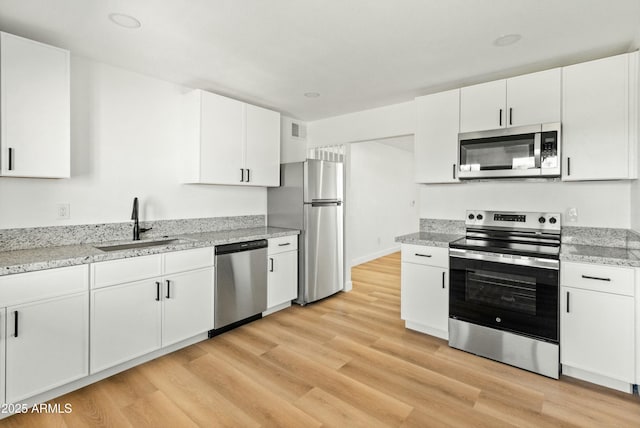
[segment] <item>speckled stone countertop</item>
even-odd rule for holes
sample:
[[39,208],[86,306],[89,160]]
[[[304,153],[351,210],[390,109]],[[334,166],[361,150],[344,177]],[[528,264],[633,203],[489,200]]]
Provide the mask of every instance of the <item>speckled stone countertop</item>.
[[436,232],[419,232],[395,237],[395,241],[400,243],[438,247],[448,247],[449,243],[462,237],[464,235]]
[[560,260],[582,263],[602,264],[635,267],[640,267],[640,250],[621,247],[612,247],[589,245],[580,245],[562,244],[561,249]]
[[93,247],[129,243],[133,241],[122,241],[87,244],[58,246],[7,251],[0,251],[0,275],[4,275],[34,271],[118,259],[196,248],[205,247],[252,240],[273,238],[298,234],[301,232],[296,230],[263,226],[248,228],[176,235],[169,237],[178,239],[178,241],[170,244],[136,249],[129,249],[106,252]]

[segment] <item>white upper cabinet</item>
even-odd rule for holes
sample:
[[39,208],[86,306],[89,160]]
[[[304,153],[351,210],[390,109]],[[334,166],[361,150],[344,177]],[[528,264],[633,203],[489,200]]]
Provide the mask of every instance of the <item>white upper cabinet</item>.
[[5,33],[0,34],[0,175],[19,177],[70,178],[70,55],[68,51]]
[[246,139],[245,162],[249,184],[267,186],[280,186],[280,113],[252,105],[246,104]]
[[182,146],[183,160],[183,182],[194,183],[260,186],[279,186],[280,140],[280,113],[200,90],[195,90],[185,95],[184,114],[185,140]]
[[462,88],[460,98],[460,133],[500,128],[505,126],[506,80],[500,80]]
[[636,158],[637,134],[637,52],[569,66],[563,68],[563,119],[562,123],[563,165],[563,180],[590,180],[629,179],[637,177]]
[[460,113],[460,89],[453,90],[415,98],[416,111],[415,156],[415,181],[419,183],[441,183],[458,182],[457,173],[457,142]]
[[470,132],[524,125],[557,122],[561,122],[561,68],[544,71],[467,87],[461,89],[460,104],[460,133]]

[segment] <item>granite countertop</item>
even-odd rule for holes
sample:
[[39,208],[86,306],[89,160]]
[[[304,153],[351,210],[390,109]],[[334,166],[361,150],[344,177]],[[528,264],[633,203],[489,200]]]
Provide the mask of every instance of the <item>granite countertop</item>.
[[408,244],[421,245],[436,247],[448,247],[449,243],[463,237],[465,235],[437,232],[419,232],[415,233],[399,236],[394,239],[397,242]]
[[623,247],[612,247],[589,245],[582,245],[562,244],[561,249],[560,260],[582,263],[602,264],[635,267],[640,267],[640,250],[636,249],[631,249]]
[[[93,247],[100,246],[132,243],[132,241],[104,242],[99,243],[38,248],[0,252],[0,276],[5,275],[98,262],[188,249],[205,247],[252,240],[274,238],[299,234],[300,230],[270,227],[249,228],[177,235],[169,237],[179,240],[173,243],[151,247],[113,251],[106,252]],[[153,241],[159,239],[149,239]]]

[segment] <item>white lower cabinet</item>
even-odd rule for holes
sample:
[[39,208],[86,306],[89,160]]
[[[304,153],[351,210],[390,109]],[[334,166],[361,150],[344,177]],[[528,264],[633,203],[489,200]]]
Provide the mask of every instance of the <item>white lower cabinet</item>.
[[214,273],[212,267],[200,270],[187,272],[164,277],[163,302],[162,346],[166,346],[207,331],[213,328],[213,291]]
[[84,265],[10,275],[0,277],[0,299],[6,307],[0,309],[0,386],[4,385],[0,397],[5,403],[15,403],[87,376],[89,372],[89,313],[88,268]]
[[563,262],[561,269],[561,288],[560,345],[563,374],[629,392],[635,381],[635,323],[634,270],[630,268]]
[[429,247],[417,245],[403,244],[402,249],[401,280],[401,317],[405,322],[405,327],[448,340],[449,269],[448,264],[448,248]]
[[92,277],[91,306],[92,311],[91,338],[91,374],[96,373],[146,354],[206,332],[213,328],[214,295],[214,265],[213,248],[201,248],[157,255],[96,263],[91,266]]
[[7,307],[9,336],[6,345],[6,397],[9,402],[13,403],[78,379],[88,375],[88,292],[15,306]]
[[161,279],[157,278],[104,288],[92,291],[91,306],[92,311],[91,322],[91,372],[92,374],[161,348]]
[[6,333],[9,331],[6,327],[6,308],[0,308],[0,404],[6,403],[5,396],[5,353]]
[[298,253],[297,249],[298,235],[294,235],[277,238],[268,239],[268,273],[267,312],[272,312],[274,308],[279,309],[290,305],[291,301],[297,298],[298,294]]

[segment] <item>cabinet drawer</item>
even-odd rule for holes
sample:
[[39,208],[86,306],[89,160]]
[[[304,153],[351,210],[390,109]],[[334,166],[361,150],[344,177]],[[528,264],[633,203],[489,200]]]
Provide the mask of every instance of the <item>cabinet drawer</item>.
[[297,250],[298,246],[298,235],[292,235],[276,238],[272,238],[268,240],[268,254],[271,255],[280,253],[288,251]]
[[88,265],[81,265],[77,266],[67,267],[10,275],[0,277],[0,300],[3,306],[7,306],[80,292],[88,291]]
[[420,264],[448,268],[449,261],[448,260],[448,248],[444,247],[431,247],[419,245],[407,244],[402,244],[401,248],[402,256],[402,262]]
[[209,267],[213,266],[214,262],[214,256],[213,247],[207,247],[181,251],[178,251],[164,254],[165,260],[165,266],[164,273],[168,274]]
[[91,288],[94,289],[116,284],[136,281],[162,275],[161,268],[162,254],[143,256],[117,260],[95,263],[91,265]]
[[634,269],[631,268],[579,263],[567,262],[561,262],[561,285],[564,286],[631,296],[634,296]]

